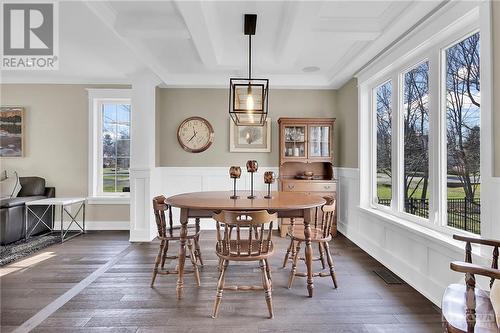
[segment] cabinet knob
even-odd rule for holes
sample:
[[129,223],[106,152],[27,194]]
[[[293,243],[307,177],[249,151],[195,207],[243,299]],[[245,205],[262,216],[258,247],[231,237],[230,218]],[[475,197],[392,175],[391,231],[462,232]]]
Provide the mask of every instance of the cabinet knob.
[[326,189],[330,189],[330,185],[325,185],[324,188]]
[[291,189],[293,189],[295,186],[296,185],[288,184],[288,188]]

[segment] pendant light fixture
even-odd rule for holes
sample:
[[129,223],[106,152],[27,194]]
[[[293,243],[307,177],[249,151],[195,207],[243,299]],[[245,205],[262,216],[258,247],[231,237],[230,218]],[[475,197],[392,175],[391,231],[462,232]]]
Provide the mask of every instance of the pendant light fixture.
[[249,40],[249,56],[248,61],[249,69],[248,78],[230,78],[229,113],[236,126],[263,126],[266,122],[268,110],[268,99],[269,79],[256,79],[251,77],[251,36],[255,35],[257,16],[256,14],[245,14],[244,19],[244,34],[248,36]]

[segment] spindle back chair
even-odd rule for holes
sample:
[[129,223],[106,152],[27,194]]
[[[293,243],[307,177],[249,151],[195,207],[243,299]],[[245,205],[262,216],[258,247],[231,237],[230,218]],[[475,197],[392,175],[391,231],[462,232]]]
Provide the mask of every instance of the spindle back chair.
[[[174,274],[178,274],[177,270],[164,270],[166,259],[178,259],[178,255],[168,256],[169,241],[180,240],[180,225],[174,225],[171,206],[165,204],[165,196],[157,196],[153,198],[153,208],[158,234],[158,238],[160,241],[160,246],[155,263],[151,284],[151,287],[153,287],[157,274],[163,275]],[[198,267],[198,264],[203,265],[199,243],[200,230],[199,219],[196,219],[195,225],[188,225],[187,245],[189,252],[189,257],[193,266],[193,271],[185,271],[185,273],[194,273],[198,287],[200,284],[200,279]],[[168,214],[168,221],[166,218],[166,211]]]
[[[213,310],[213,318],[217,317],[224,290],[244,291],[251,290],[264,290],[270,319],[273,317],[272,299],[271,274],[268,258],[273,254],[274,250],[272,239],[272,234],[273,222],[277,220],[277,213],[270,214],[266,211],[222,211],[212,217],[216,220],[216,234],[217,238],[216,253],[221,260],[221,266],[216,297]],[[225,286],[225,276],[230,261],[259,261],[262,275],[262,287],[258,286]],[[256,228],[259,232],[254,232]]]
[[[312,276],[323,277],[331,277],[334,287],[337,288],[337,284],[335,271],[330,249],[329,244],[332,238],[331,234],[333,225],[335,223],[336,205],[336,199],[328,196],[324,198],[327,202],[321,208],[317,208],[314,216],[314,220],[311,226],[310,234],[311,242],[318,243],[319,257],[313,258],[313,261],[320,261],[323,269],[326,269],[325,258],[329,268],[329,273],[323,272],[315,272]],[[297,263],[299,259],[305,261],[305,257],[300,257],[301,244],[306,241],[304,226],[296,226],[292,225],[289,232],[291,240],[284,259],[283,266],[284,268],[290,258],[292,262],[292,269],[289,278],[288,289],[292,286],[295,276],[305,277],[308,275],[303,272],[297,272]]]
[[[454,333],[467,333],[471,332],[478,333],[498,333],[500,330],[496,319],[497,315],[490,299],[490,294],[476,285],[476,275],[478,275],[490,278],[490,288],[500,282],[500,271],[498,268],[498,262],[500,241],[496,240],[458,235],[454,235],[453,238],[465,242],[465,262],[454,261],[450,265],[451,270],[465,274],[465,284],[452,284],[447,287],[443,296],[442,303],[442,314],[445,332]],[[474,244],[493,247],[492,254],[492,261],[491,267],[480,266],[472,263],[472,244]]]

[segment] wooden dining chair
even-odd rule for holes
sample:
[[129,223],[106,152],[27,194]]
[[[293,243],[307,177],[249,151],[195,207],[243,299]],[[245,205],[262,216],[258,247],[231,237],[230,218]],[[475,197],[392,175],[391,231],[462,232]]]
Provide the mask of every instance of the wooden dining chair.
[[[178,274],[178,267],[174,270],[165,270],[164,267],[166,259],[178,259],[178,255],[168,256],[169,242],[172,241],[179,241],[180,237],[181,225],[173,225],[172,211],[171,207],[165,203],[165,196],[158,196],[153,199],[153,206],[158,232],[158,237],[160,241],[160,247],[156,259],[151,282],[151,287],[153,287],[157,274],[163,275],[174,274]],[[193,266],[193,270],[187,270],[183,273],[194,273],[198,287],[200,285],[200,279],[198,267],[198,264],[203,265],[199,242],[200,230],[199,219],[196,219],[194,225],[188,225],[187,244],[189,257]],[[165,212],[168,212],[168,224],[166,220]]]
[[[217,233],[216,254],[222,261],[222,265],[217,286],[217,290],[212,317],[217,317],[224,290],[242,291],[255,290],[265,290],[265,297],[270,318],[273,318],[272,293],[272,287],[270,267],[268,259],[274,252],[274,248],[272,240],[272,231],[273,221],[277,220],[277,213],[270,214],[266,211],[223,211],[213,216],[217,223],[216,226]],[[259,261],[262,275],[262,287],[258,286],[225,286],[225,276],[230,261],[246,262],[251,261]],[[260,229],[256,236],[254,228]]]
[[[334,288],[337,288],[337,284],[333,261],[329,246],[329,242],[332,238],[331,233],[335,217],[336,203],[334,197],[324,197],[327,203],[315,211],[314,221],[311,225],[311,230],[310,234],[312,243],[318,243],[319,256],[314,258],[313,261],[320,261],[324,270],[326,268],[325,261],[325,256],[329,269],[329,273],[323,272],[317,272],[313,273],[313,277],[326,277],[330,276],[333,282]],[[291,288],[294,281],[295,276],[307,277],[306,272],[297,272],[297,263],[299,259],[305,261],[305,257],[300,257],[301,244],[306,241],[304,226],[294,226],[292,219],[288,235],[291,238],[290,243],[284,258],[283,267],[286,267],[288,261],[292,260],[292,267],[289,278],[288,288]]]
[[[454,261],[450,264],[450,268],[455,272],[465,273],[465,284],[452,284],[447,287],[443,296],[442,303],[442,315],[444,326],[444,332],[455,333],[498,333],[500,330],[496,318],[500,318],[500,313],[495,313],[495,308],[494,304],[500,303],[498,293],[494,292],[492,288],[500,288],[497,283],[500,283],[500,271],[498,268],[498,261],[500,241],[466,236],[454,235],[454,239],[466,242],[465,251],[465,262]],[[493,247],[491,268],[478,265],[472,263],[472,244],[479,244]],[[476,286],[476,275],[484,276],[490,278],[490,287],[492,292],[490,293]]]

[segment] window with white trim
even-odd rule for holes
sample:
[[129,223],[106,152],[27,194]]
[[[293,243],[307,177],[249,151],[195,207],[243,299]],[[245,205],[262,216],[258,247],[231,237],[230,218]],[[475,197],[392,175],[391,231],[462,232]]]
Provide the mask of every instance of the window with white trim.
[[402,97],[403,95],[401,115],[403,118],[403,136],[404,140],[403,147],[404,151],[403,170],[404,168],[403,196],[404,212],[424,218],[429,218],[429,100],[429,62],[425,61],[410,69],[402,74]]
[[471,12],[467,19],[459,21],[451,28],[435,34],[428,41],[392,63],[385,61],[389,65],[369,78],[365,77],[360,84],[360,108],[370,114],[365,118],[371,133],[359,142],[371,142],[371,151],[366,163],[362,160],[362,165],[370,166],[366,178],[370,185],[361,189],[370,199],[365,203],[372,209],[376,209],[406,220],[441,229],[449,227],[477,234],[481,233],[481,209],[480,198],[482,159],[480,153],[483,142],[481,130],[480,33],[477,12]]
[[376,163],[377,173],[376,177],[377,201],[380,205],[391,206],[392,194],[392,81],[390,80],[375,88],[373,94],[376,98],[375,102],[376,114]]
[[446,127],[447,155],[447,222],[449,226],[480,234],[480,217],[481,213],[480,196],[480,123],[481,104],[480,93],[480,33],[476,32],[444,50],[445,63]]
[[113,198],[128,198],[130,190],[129,171],[130,166],[131,128],[131,102],[129,89],[89,89],[89,103],[91,139],[89,153],[89,193],[91,197],[108,199]]

